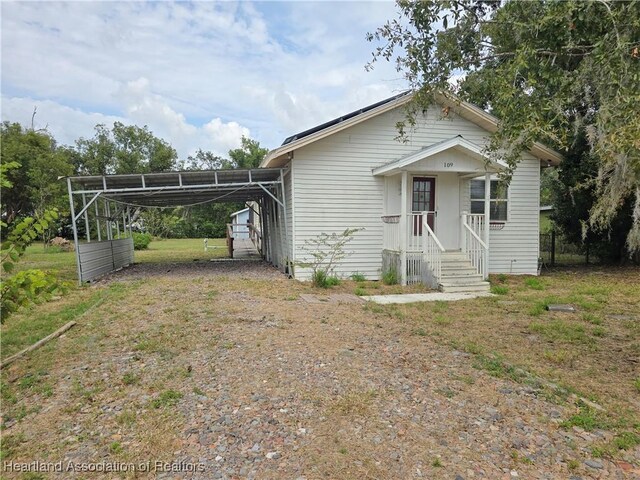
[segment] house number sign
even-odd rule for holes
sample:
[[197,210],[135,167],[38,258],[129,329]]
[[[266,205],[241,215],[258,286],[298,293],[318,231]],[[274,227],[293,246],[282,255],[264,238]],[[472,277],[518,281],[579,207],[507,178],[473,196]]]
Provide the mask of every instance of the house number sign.
[[443,162],[444,169],[445,168],[452,168],[454,165],[454,163],[452,162]]

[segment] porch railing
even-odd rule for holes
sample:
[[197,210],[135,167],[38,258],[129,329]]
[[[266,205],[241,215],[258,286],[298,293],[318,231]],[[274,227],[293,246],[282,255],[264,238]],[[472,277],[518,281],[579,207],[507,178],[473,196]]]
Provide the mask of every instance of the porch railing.
[[483,239],[485,234],[486,222],[483,214],[470,214],[463,212],[461,216],[461,249],[473,266],[477,273],[481,275],[485,278],[488,276],[488,249],[487,245]]
[[387,215],[382,217],[383,225],[383,250],[400,251],[400,219],[401,215]]
[[398,261],[403,257],[399,252],[406,251],[406,266],[398,265],[406,270],[406,278],[408,283],[420,283],[426,278],[436,286],[441,277],[441,253],[445,251],[430,225],[435,221],[435,211],[407,214],[405,241],[406,245],[401,245],[401,230],[402,226],[401,215],[391,215],[383,216],[383,249],[399,254]]
[[434,286],[440,283],[441,276],[442,253],[446,251],[429,225],[429,212],[423,212],[422,217],[422,250],[426,266],[431,270]]
[[[407,233],[406,238],[407,240],[406,251],[416,253],[422,252],[423,245],[422,238],[424,230],[423,223],[425,219],[434,223],[436,212],[430,211],[428,212],[423,212],[407,214],[407,225],[406,223]],[[382,217],[383,223],[383,250],[400,251],[402,250],[400,242],[401,237],[400,233],[401,225],[400,219],[402,215],[387,215]]]

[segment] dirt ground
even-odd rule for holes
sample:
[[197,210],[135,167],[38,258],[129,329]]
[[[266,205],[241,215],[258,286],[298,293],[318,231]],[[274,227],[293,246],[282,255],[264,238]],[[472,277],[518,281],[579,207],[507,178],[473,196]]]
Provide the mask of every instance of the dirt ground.
[[[26,474],[4,469],[6,478],[382,479],[478,479],[640,478],[640,450],[634,447],[614,459],[595,454],[597,446],[612,440],[614,433],[604,428],[583,428],[562,423],[575,413],[575,405],[546,397],[529,384],[490,375],[486,369],[476,367],[473,353],[451,347],[429,332],[417,333],[415,323],[390,315],[388,311],[358,300],[339,302],[307,302],[303,295],[319,293],[311,287],[291,280],[261,262],[218,262],[134,265],[89,288],[98,289],[117,285],[123,292],[88,311],[68,333],[3,371],[4,398],[3,462],[62,462],[64,471]],[[79,471],[83,468],[119,468],[127,471],[100,473]],[[412,307],[426,318],[439,316],[430,308]]]

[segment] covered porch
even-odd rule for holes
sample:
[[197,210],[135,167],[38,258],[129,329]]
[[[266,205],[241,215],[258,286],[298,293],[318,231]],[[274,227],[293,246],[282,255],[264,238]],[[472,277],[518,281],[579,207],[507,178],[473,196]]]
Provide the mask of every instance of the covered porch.
[[[476,286],[488,277],[489,245],[489,232],[491,228],[500,228],[503,222],[495,221],[494,217],[506,216],[506,204],[499,204],[491,197],[495,195],[495,176],[503,167],[488,160],[479,146],[459,136],[428,147],[373,170],[373,175],[385,178],[383,217],[383,271],[395,270],[402,285],[421,282],[433,287],[443,289],[447,286],[459,286],[471,282]],[[492,215],[492,208],[500,210],[499,215]]]

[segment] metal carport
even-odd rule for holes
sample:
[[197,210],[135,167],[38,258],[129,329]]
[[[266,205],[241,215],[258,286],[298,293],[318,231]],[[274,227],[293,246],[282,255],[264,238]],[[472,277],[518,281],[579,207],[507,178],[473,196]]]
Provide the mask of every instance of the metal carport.
[[[131,232],[131,218],[133,210],[141,208],[158,208],[180,206],[192,206],[213,202],[230,202],[235,201],[256,202],[260,221],[259,228],[262,236],[261,253],[263,258],[284,271],[290,270],[287,233],[288,229],[286,214],[287,209],[284,182],[285,168],[261,168],[246,170],[219,170],[66,177],[69,196],[79,282],[83,283],[127,265],[133,263],[133,244]],[[78,231],[78,222],[84,222],[86,233],[86,242],[80,242]],[[94,223],[96,238],[92,238],[91,227]]]

